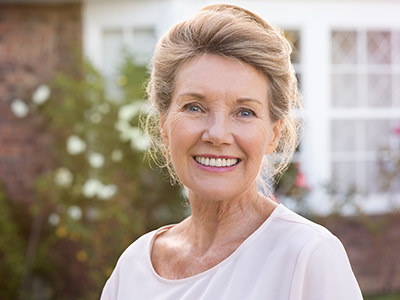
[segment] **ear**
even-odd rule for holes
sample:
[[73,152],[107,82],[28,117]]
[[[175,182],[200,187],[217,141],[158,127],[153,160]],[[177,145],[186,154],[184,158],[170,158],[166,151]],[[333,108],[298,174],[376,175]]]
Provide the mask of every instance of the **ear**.
[[161,135],[165,144],[168,146],[169,146],[169,141],[168,130],[169,130],[167,121],[165,116],[161,114],[160,117],[160,129]]
[[281,119],[276,122],[272,124],[272,133],[270,139],[270,141],[267,147],[266,152],[265,154],[269,154],[273,152],[276,148],[278,145],[281,135],[281,131],[283,120]]

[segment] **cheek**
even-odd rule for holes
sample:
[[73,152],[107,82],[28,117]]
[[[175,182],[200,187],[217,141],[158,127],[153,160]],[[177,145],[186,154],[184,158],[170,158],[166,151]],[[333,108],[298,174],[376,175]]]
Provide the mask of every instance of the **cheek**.
[[168,126],[168,135],[170,143],[169,146],[173,156],[175,152],[179,152],[179,150],[187,149],[193,141],[193,140],[198,139],[198,133],[200,126],[191,120],[187,118],[177,115],[178,116],[173,116],[169,119]]
[[260,122],[256,122],[251,126],[247,126],[241,129],[241,144],[242,148],[247,149],[254,155],[260,156],[264,156],[266,150],[271,136],[267,128],[264,124]]

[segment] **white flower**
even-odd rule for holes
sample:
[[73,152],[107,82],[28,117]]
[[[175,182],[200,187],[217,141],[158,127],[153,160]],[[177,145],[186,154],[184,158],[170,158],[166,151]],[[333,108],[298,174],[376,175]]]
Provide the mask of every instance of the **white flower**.
[[56,171],[54,180],[57,185],[63,187],[69,187],[71,184],[73,179],[73,175],[70,170],[64,167],[62,167],[56,170]]
[[114,162],[118,162],[122,160],[123,156],[123,154],[121,150],[113,150],[113,152],[111,154],[111,158]]
[[94,168],[101,168],[104,164],[105,159],[103,155],[101,153],[97,153],[95,152],[90,154],[89,153],[88,160],[90,165]]
[[76,135],[71,135],[67,140],[67,152],[72,155],[76,155],[86,150],[86,143]]
[[51,213],[48,218],[48,220],[49,224],[53,226],[57,226],[59,224],[60,220],[60,216],[56,213]]
[[135,149],[136,148],[138,150],[143,151],[147,150],[150,144],[148,139],[147,136],[140,131],[139,128],[137,128],[134,138],[131,139],[131,148]]
[[144,104],[144,102],[143,101],[139,101],[132,104],[125,105],[120,107],[119,109],[118,116],[119,120],[126,121],[124,122],[128,122],[131,120],[140,113],[141,110]]
[[73,205],[68,208],[67,212],[70,217],[75,220],[80,220],[82,216],[82,211],[80,207],[75,205]]
[[121,120],[115,124],[115,128],[120,132],[120,139],[124,141],[126,141],[130,140],[131,142],[131,147],[134,149],[142,150],[146,150],[149,146],[149,142],[147,136],[142,133],[139,128],[134,126],[130,126],[130,124]]
[[103,185],[102,184],[99,180],[91,178],[85,182],[85,183],[82,188],[82,192],[85,197],[87,198],[91,198],[97,195],[99,189],[101,189]]
[[40,105],[41,105],[47,101],[49,97],[51,92],[49,87],[46,85],[40,85],[33,94],[32,96],[32,100],[35,104]]
[[90,178],[85,183],[82,189],[82,191],[83,195],[87,198],[91,198],[95,196],[96,196],[101,200],[107,200],[114,196],[117,193],[118,189],[117,185],[113,184],[103,185],[100,181],[96,179]]
[[106,200],[114,196],[116,193],[118,189],[116,185],[114,184],[110,184],[108,185],[103,185],[101,189],[98,190],[98,195],[97,195],[100,200]]
[[28,114],[29,110],[29,109],[25,102],[20,99],[15,99],[11,104],[11,109],[15,116],[22,118],[26,116]]

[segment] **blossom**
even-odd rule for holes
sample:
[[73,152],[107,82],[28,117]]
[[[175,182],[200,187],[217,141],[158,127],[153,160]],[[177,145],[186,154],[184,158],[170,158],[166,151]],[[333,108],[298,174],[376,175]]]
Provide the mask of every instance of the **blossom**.
[[72,155],[76,155],[86,150],[86,143],[76,135],[71,135],[67,140],[67,152]]
[[124,105],[119,108],[118,117],[119,120],[127,122],[131,121],[133,118],[139,114],[144,104],[144,102],[143,101],[139,101],[131,104],[125,105]]
[[118,189],[116,185],[114,184],[110,184],[108,185],[104,185],[98,190],[98,194],[97,195],[100,200],[105,200],[109,199],[115,195]]
[[49,224],[53,226],[57,226],[59,224],[60,220],[60,216],[56,213],[51,213],[48,218],[48,220]]
[[85,183],[82,189],[82,191],[83,195],[87,198],[91,198],[95,196],[96,196],[101,200],[107,200],[114,196],[117,193],[118,189],[117,185],[113,184],[104,185],[102,182],[96,179],[92,178],[89,178]]
[[295,185],[301,188],[306,188],[306,189],[308,188],[305,176],[303,173],[299,172],[300,173],[297,173],[295,180]]
[[73,179],[73,175],[69,169],[64,167],[63,167],[56,169],[54,180],[57,185],[63,187],[69,187],[71,184]]
[[70,217],[75,220],[80,220],[82,216],[82,211],[80,207],[75,205],[73,205],[68,208],[67,212]]
[[400,125],[395,128],[395,133],[399,135],[400,135]]
[[29,110],[28,106],[26,104],[23,100],[19,99],[15,99],[11,104],[11,109],[15,116],[22,118],[26,116],[28,114]]
[[130,126],[129,122],[125,122],[120,120],[115,124],[115,128],[120,132],[120,139],[124,141],[129,141],[130,139],[131,144],[131,148],[139,150],[145,150],[149,147],[149,142],[146,135],[143,134],[138,127],[134,126]]
[[91,198],[98,194],[98,190],[102,187],[102,183],[99,180],[91,178],[85,182],[85,183],[82,188],[82,192],[85,197],[87,198]]
[[90,165],[94,168],[100,168],[104,165],[104,161],[105,161],[104,157],[101,153],[97,153],[96,152],[89,154],[88,159]]
[[113,150],[111,154],[111,158],[114,162],[118,162],[122,160],[123,156],[123,154],[121,150]]
[[32,96],[32,100],[35,104],[40,105],[44,104],[48,99],[50,95],[51,92],[49,87],[46,85],[40,85],[33,94]]

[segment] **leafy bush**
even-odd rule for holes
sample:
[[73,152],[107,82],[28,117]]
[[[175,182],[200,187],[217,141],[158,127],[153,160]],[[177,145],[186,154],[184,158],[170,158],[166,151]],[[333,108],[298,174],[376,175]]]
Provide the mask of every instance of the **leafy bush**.
[[[98,299],[102,288],[122,251],[139,236],[162,225],[180,221],[185,215],[186,208],[182,204],[180,187],[172,187],[163,174],[150,168],[144,157],[147,141],[139,126],[139,113],[145,108],[144,95],[142,86],[146,76],[146,68],[134,65],[132,56],[125,54],[125,60],[121,67],[121,75],[116,78],[124,93],[122,99],[108,99],[105,95],[105,81],[89,62],[83,61],[74,66],[74,74],[58,74],[49,87],[42,85],[35,91],[31,102],[12,104],[14,113],[21,118],[34,116],[42,118],[43,125],[52,137],[53,157],[51,157],[53,169],[38,179],[34,203],[25,216],[16,216],[14,206],[0,197],[1,212],[0,221],[0,278],[10,278],[0,299],[15,299],[18,292],[21,299]],[[26,236],[19,239],[17,232],[22,217],[29,224]],[[17,114],[21,106],[25,106],[22,114]],[[29,249],[23,265],[25,249]]]

